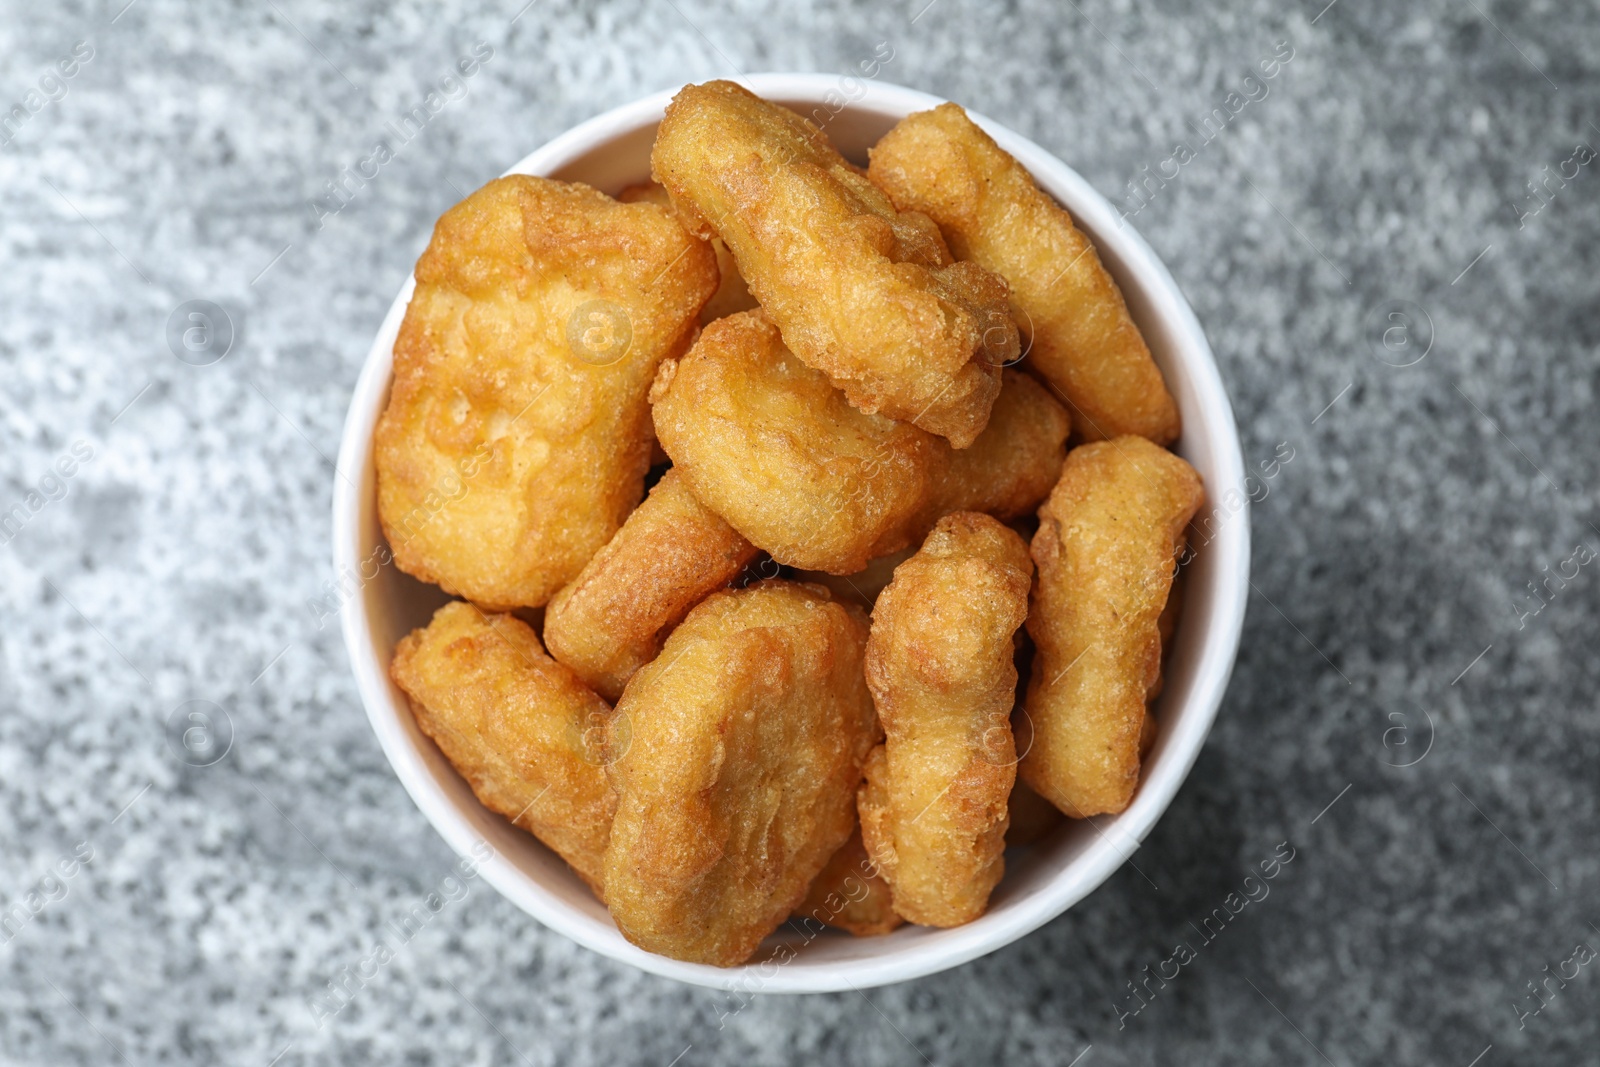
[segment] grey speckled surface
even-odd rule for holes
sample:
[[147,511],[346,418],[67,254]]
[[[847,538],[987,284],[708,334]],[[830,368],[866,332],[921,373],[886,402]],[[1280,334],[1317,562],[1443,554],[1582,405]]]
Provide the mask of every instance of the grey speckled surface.
[[[1596,707],[1600,571],[1592,565],[1519,625],[1526,585],[1600,538],[1596,496],[1600,168],[1586,164],[1535,202],[1526,188],[1600,135],[1600,15],[1592,5],[1485,0],[1157,3],[1116,0],[988,5],[966,0],[885,4],[528,6],[391,4],[7,3],[0,19],[0,95],[9,110],[81,40],[94,55],[0,152],[0,507],[20,501],[79,440],[93,455],[0,553],[0,894],[9,906],[40,885],[56,898],[0,948],[0,1062],[20,1064],[620,1064],[1002,1062],[1099,1065],[1277,1063],[1499,1065],[1597,1062],[1600,1046],[1600,967],[1586,966],[1535,1016],[1524,983],[1600,940],[1600,720]],[[330,465],[349,393],[371,335],[443,208],[573,122],[653,90],[745,69],[849,70],[884,40],[896,50],[882,77],[961,100],[1040,141],[1110,195],[1157,162],[1282,39],[1295,53],[1278,77],[1135,218],[1208,327],[1253,461],[1286,441],[1295,453],[1255,512],[1255,595],[1230,696],[1191,780],[1129,869],[1039,933],[968,967],[870,994],[757,999],[718,1027],[730,999],[614,966],[541,928],[482,886],[431,924],[323,1030],[307,1002],[443,877],[454,860],[391,774],[359,708],[340,642],[305,606],[328,575]],[[309,200],[479,39],[495,56],[415,143],[319,232]],[[1122,1029],[1112,1002],[1286,837],[1299,853],[1272,891]],[[207,368],[179,363],[163,338],[173,308],[196,297],[227,305],[241,329],[232,353]],[[228,757],[207,769],[181,765],[167,746],[168,716],[190,699],[225,708],[236,735]],[[1373,309],[1399,298],[1425,308],[1436,336],[1425,360],[1401,369],[1375,359]],[[68,880],[46,878],[80,843],[94,855]]]

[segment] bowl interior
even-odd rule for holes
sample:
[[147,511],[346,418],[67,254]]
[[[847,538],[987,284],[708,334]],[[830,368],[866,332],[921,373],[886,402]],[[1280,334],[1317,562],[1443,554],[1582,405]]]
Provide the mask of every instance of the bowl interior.
[[[1180,408],[1185,430],[1176,450],[1200,471],[1208,489],[1207,513],[1226,498],[1241,501],[1237,509],[1219,508],[1213,534],[1188,563],[1186,601],[1157,711],[1160,732],[1133,805],[1119,816],[1066,824],[1034,847],[1007,852],[1007,871],[984,918],[954,930],[905,927],[884,937],[858,939],[832,931],[806,935],[785,928],[768,940],[761,957],[742,968],[723,969],[683,963],[643,952],[621,938],[605,909],[557,856],[500,816],[486,810],[412,718],[403,693],[388,680],[387,664],[395,643],[447,599],[440,591],[376,561],[386,558],[377,517],[371,430],[387,400],[392,348],[413,284],[403,287],[375,340],[350,409],[339,465],[349,480],[335,478],[335,563],[341,574],[355,574],[359,590],[341,614],[362,698],[385,752],[422,810],[459,853],[494,849],[481,872],[496,888],[541,921],[590,948],[657,973],[704,985],[773,991],[808,991],[858,988],[930,973],[991,951],[1048,921],[1098,885],[1135,850],[1188,772],[1211,724],[1234,659],[1247,589],[1248,527],[1237,433],[1209,348],[1186,302],[1149,248],[1075,172],[1015,133],[974,115],[1074,217],[1120,285]],[[649,149],[668,94],[658,94],[585,123],[521,161],[512,171],[585,182],[612,194],[649,177]],[[821,75],[756,75],[746,79],[754,90],[818,120],[847,157],[865,164],[866,150],[902,116],[942,101],[895,85],[866,84],[859,99],[838,108],[840,80]],[[797,951],[780,967],[770,956],[784,942]]]

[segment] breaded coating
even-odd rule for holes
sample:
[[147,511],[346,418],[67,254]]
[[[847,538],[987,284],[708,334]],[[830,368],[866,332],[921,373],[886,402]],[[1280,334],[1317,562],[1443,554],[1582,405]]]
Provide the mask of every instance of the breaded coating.
[[922,211],[934,219],[958,259],[971,261],[1003,276],[1010,285],[1010,305],[1019,328],[1031,339],[1024,364],[1051,384],[1070,404],[1079,437],[1094,441],[1133,433],[1164,445],[1176,440],[1181,429],[1178,410],[1118,288],[1086,236],[1075,227],[1069,214],[1038,188],[1029,173],[953,103],[903,118],[870,152],[869,174],[902,211]]
[[808,365],[824,371],[860,410],[910,421],[963,449],[982,431],[999,386],[999,367],[1015,359],[1021,348],[1003,280],[976,263],[954,263],[937,227],[922,214],[897,212],[887,196],[844,159],[815,124],[730,82],[716,81],[683,89],[668,107],[652,153],[653,174],[698,233],[719,235],[731,250],[751,291],[779,328],[788,347]]
[[514,174],[491,182],[443,215],[416,269],[416,288],[395,344],[393,389],[374,436],[380,519],[400,569],[492,610],[542,605],[606,543],[640,499],[651,447],[647,392],[659,361],[682,352],[692,338],[698,312],[718,286],[714,255],[667,211],[651,204],[623,205],[585,186]]
[[939,451],[934,437],[906,423],[854,409],[821,372],[808,367],[785,348],[775,326],[759,310],[730,316],[710,324],[684,358],[663,363],[650,394],[657,437],[696,496],[753,543],[784,565],[843,574],[859,571],[872,559],[907,545],[909,525],[924,503],[931,467]]
[[729,584],[757,554],[755,547],[696,499],[674,469],[667,472],[607,544],[590,560],[576,579],[552,598],[545,616],[544,639],[551,653],[608,701],[618,700],[629,677],[658,654],[664,635],[707,595]]
[[[738,269],[732,254],[720,237],[713,236],[709,242],[715,255],[720,278],[718,289],[711,299],[699,312],[702,325],[734,313],[754,308],[758,305]],[[664,187],[653,181],[625,188],[617,197],[623,203],[648,202],[672,210],[671,198]]]
[[547,656],[532,628],[512,615],[485,615],[470,604],[454,601],[440,608],[426,628],[414,631],[398,643],[390,667],[392,679],[407,693],[416,722],[468,782],[482,805],[507,817],[560,855],[603,899],[604,858],[616,802],[603,769],[603,745],[612,709],[565,667]]
[[887,934],[902,925],[904,920],[893,911],[890,887],[880,874],[865,849],[858,829],[833,856],[813,882],[804,900],[791,917],[809,934],[815,934],[817,924],[837,927],[859,937]]
[[1009,519],[1038,505],[1058,477],[1070,420],[1038,382],[1009,371],[989,427],[964,451],[911,425],[854,409],[823,375],[796,359],[760,309],[713,322],[683,359],[663,364],[651,393],[657,436],[697,497],[781,564],[840,575],[855,574],[872,561],[918,541],[942,515],[959,510],[982,510]]
[[921,537],[940,517],[958,511],[978,511],[1006,520],[1031,513],[1048,495],[1059,476],[1072,423],[1067,412],[1036,379],[1008,368],[988,426],[969,449],[941,449],[945,461],[935,465],[929,499],[916,523],[915,536]]
[[1060,481],[1039,512],[1041,524],[1030,549],[1039,574],[1026,627],[1037,646],[1025,706],[1033,735],[1019,769],[1028,784],[1072,818],[1121,812],[1131,800],[1138,785],[1147,701],[1160,672],[1161,644],[1159,625],[1187,525],[1204,497],[1200,476],[1184,460],[1140,437],[1128,436],[1078,447],[1068,454]]
[[666,642],[660,655],[633,676],[617,706],[615,724],[628,723],[632,742],[608,767],[619,801],[606,858],[606,899],[621,932],[635,945],[673,958],[722,966],[739,965],[791,914],[826,863],[850,836],[854,822],[854,795],[865,756],[881,735],[861,671],[867,622],[860,610],[833,602],[823,588],[775,580],[712,595],[691,611]]
[[1016,758],[1010,720],[1016,692],[1015,635],[1027,616],[1032,567],[1024,540],[991,516],[963,511],[941,519],[918,553],[899,566],[874,608],[865,664],[866,677],[886,736],[882,757],[870,760],[858,803],[865,845],[891,886],[895,912],[912,922],[941,927],[960,925],[983,915],[990,893],[1003,874],[1007,802],[1014,786]]

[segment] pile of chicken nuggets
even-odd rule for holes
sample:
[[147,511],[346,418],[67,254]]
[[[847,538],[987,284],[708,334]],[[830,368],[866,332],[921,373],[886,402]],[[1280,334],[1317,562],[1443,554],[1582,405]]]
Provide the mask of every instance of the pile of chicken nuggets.
[[1179,612],[1175,566],[1204,489],[1196,472],[1167,448],[1180,434],[1178,410],[1118,288],[1087,238],[1020,165],[952,103],[905,118],[854,166],[813,122],[726,81],[684,88],[669,106],[651,154],[654,182],[611,197],[583,185],[515,174],[490,183],[443,215],[416,269],[416,288],[395,346],[393,389],[375,435],[380,517],[398,567],[458,598],[396,646],[391,671],[421,726],[486,804],[557,852],[596,893],[630,942],[675,959],[733,967],[789,919],[874,937],[908,923],[950,928],[981,917],[1004,873],[1006,848],[1028,845],[1061,821],[1124,810],[1157,731],[1150,709]]

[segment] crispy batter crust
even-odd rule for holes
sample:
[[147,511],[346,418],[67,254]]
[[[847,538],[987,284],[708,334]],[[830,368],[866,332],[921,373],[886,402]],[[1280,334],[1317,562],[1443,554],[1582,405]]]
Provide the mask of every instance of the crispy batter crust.
[[419,727],[436,743],[486,807],[505,816],[558,853],[603,898],[603,863],[615,802],[601,764],[602,742],[612,709],[566,668],[546,655],[531,627],[511,615],[485,615],[471,605],[457,600],[439,609],[429,626],[415,631],[398,642],[391,665],[391,677],[408,695]]
[[978,918],[1004,871],[1003,851],[1016,759],[1010,721],[1016,688],[1015,635],[1027,615],[1032,568],[1025,542],[1013,531],[987,515],[965,512],[943,517],[917,554],[900,566],[874,608],[864,670],[886,735],[882,758],[870,762],[859,802],[865,845],[892,888],[895,911],[912,922],[945,928]]
[[832,857],[812,884],[805,899],[791,917],[810,933],[814,932],[816,924],[834,926],[859,937],[887,934],[902,925],[904,920],[893,911],[891,891],[867,853],[859,829]]
[[732,581],[758,550],[692,495],[676,470],[669,470],[613,537],[586,565],[577,578],[550,600],[543,635],[551,653],[606,699],[615,701],[634,672],[656,656],[664,636],[699,600]]
[[718,285],[714,255],[666,210],[650,204],[623,205],[585,186],[519,175],[495,180],[444,214],[416,268],[417,285],[396,342],[392,392],[375,436],[380,518],[400,569],[491,609],[541,605],[579,572],[639,501],[651,446],[647,391],[658,363],[688,346],[699,311]]
[[824,371],[858,408],[907,420],[964,448],[982,431],[999,386],[998,368],[1021,351],[1003,280],[974,263],[954,263],[936,227],[922,215],[901,212],[806,119],[724,80],[683,89],[668,108],[651,155],[654,175],[703,235],[716,232],[726,242],[751,290],[781,330],[786,343],[807,364]]
[[[737,312],[752,309],[759,305],[738,270],[734,257],[720,237],[713,236],[709,243],[716,257],[720,280],[716,293],[700,312],[701,325]],[[618,194],[618,200],[624,203],[649,202],[671,210],[672,203],[669,195],[664,187],[654,181],[628,187]]]
[[846,574],[860,570],[873,558],[905,546],[908,526],[924,502],[930,470],[938,453],[934,436],[883,415],[869,415],[851,406],[822,373],[806,366],[784,347],[778,331],[760,310],[734,315],[711,324],[684,358],[663,364],[650,395],[657,436],[696,496],[752,542],[786,565]]
[[942,463],[935,464],[928,501],[915,524],[914,536],[921,537],[941,516],[959,511],[978,511],[1006,520],[1031,513],[1048,495],[1057,480],[1065,454],[1065,443],[1072,426],[1068,413],[1035,378],[1008,368],[988,426],[969,449],[941,449]]
[[776,328],[760,310],[731,316],[710,325],[683,359],[663,363],[651,395],[657,436],[697,497],[756,545],[789,566],[847,576],[921,538],[942,515],[959,510],[982,510],[1008,519],[1024,513],[1043,499],[1058,476],[1070,420],[1039,383],[1010,370],[989,426],[969,448],[961,450],[909,424],[856,410],[820,373],[804,365],[785,348]]
[[1140,437],[1129,436],[1075,448],[1068,456],[1061,479],[1039,512],[1041,524],[1030,549],[1039,574],[1026,629],[1038,645],[1025,704],[1033,738],[1020,738],[1022,775],[1029,785],[1074,818],[1123,811],[1138,785],[1147,701],[1160,673],[1160,621],[1187,525],[1204,497],[1200,477],[1184,460]]
[[792,913],[827,862],[852,834],[854,793],[865,756],[880,734],[861,670],[867,623],[861,611],[837,603],[820,587],[768,580],[742,590],[715,593],[697,606],[670,636],[657,659],[633,675],[617,708],[614,724],[627,722],[632,742],[608,767],[620,800],[606,857],[607,901],[623,935],[644,949],[679,959],[725,966],[739,965]]
[[1002,275],[1010,285],[1011,309],[1031,344],[1024,364],[1060,391],[1072,407],[1079,436],[1089,441],[1136,433],[1164,445],[1176,439],[1180,430],[1179,413],[1119,290],[1087,238],[1073,224],[1069,214],[1038,188],[1029,173],[952,103],[906,117],[871,150],[869,174],[901,210],[923,211],[937,222],[955,255]]

